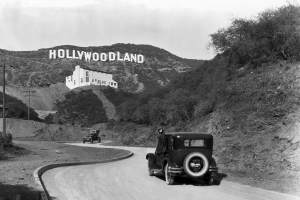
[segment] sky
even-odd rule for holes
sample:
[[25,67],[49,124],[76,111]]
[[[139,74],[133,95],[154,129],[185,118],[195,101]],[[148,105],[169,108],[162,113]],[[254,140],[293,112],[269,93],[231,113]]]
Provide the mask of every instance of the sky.
[[116,43],[150,44],[164,49],[172,53],[181,57],[197,59],[210,59],[216,54],[212,49],[208,49],[210,39],[209,35],[221,28],[228,27],[233,18],[253,18],[260,12],[266,9],[274,9],[287,4],[291,3],[299,5],[299,0],[252,0],[250,1],[242,0],[125,0],[0,0],[0,48],[11,50],[34,50],[67,44],[82,46],[95,46],[110,45]]

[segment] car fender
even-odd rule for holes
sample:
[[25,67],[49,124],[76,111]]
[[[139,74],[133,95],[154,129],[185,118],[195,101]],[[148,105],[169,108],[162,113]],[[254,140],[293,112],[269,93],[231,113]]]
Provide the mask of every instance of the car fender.
[[147,153],[146,156],[147,161],[149,159],[155,158],[154,157],[156,156],[152,153]]
[[217,165],[216,161],[214,157],[211,157],[210,162],[210,167],[217,167]]
[[170,164],[169,158],[167,157],[165,157],[162,161],[161,165],[162,163],[161,167],[162,165],[162,169],[163,171],[165,166],[168,162]]

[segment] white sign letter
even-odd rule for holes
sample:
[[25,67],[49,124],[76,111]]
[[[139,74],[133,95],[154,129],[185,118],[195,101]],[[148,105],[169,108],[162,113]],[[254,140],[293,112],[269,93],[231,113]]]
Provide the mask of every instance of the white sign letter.
[[144,61],[144,56],[140,54],[138,56],[137,54],[138,63],[143,63]]
[[58,58],[64,58],[65,56],[65,51],[63,49],[59,49],[58,52]]
[[116,56],[117,55],[113,52],[109,52],[109,59],[110,61],[114,61]]
[[101,53],[100,56],[101,61],[107,61],[107,54],[105,53]]
[[99,61],[99,54],[97,53],[93,53],[92,56],[93,61]]
[[91,52],[84,52],[85,56],[85,61],[86,61],[90,62],[91,58]]
[[56,50],[49,50],[49,59],[56,59]]

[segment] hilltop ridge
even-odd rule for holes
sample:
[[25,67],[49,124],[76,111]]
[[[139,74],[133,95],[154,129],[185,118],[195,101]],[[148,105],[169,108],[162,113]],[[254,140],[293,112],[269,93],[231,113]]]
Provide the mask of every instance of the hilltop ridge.
[[[70,75],[76,64],[92,69],[97,69],[111,73],[114,75],[114,79],[120,83],[120,89],[131,92],[135,92],[141,84],[145,90],[155,87],[160,87],[167,84],[176,74],[191,70],[196,67],[200,66],[204,61],[198,60],[181,58],[165,50],[149,45],[123,44],[119,43],[110,46],[84,47],[80,47],[73,45],[62,45],[49,48],[43,48],[36,51],[14,51],[0,50],[0,55],[1,59],[5,59],[6,64],[14,67],[13,69],[8,67],[8,83],[14,85],[25,86],[29,84],[33,86],[44,87],[64,81],[65,76]],[[70,49],[86,51],[100,52],[117,51],[121,53],[129,52],[130,53],[139,53],[145,55],[145,62],[141,64],[137,63],[123,62],[113,61],[115,62],[86,62],[82,60],[64,59],[49,59],[49,49],[65,49]]]

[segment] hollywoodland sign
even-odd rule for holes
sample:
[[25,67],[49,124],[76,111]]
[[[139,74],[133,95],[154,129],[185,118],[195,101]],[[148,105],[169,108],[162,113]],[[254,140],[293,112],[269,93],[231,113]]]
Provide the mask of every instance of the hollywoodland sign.
[[111,61],[121,61],[130,62],[143,63],[144,61],[144,56],[141,54],[126,53],[122,54],[119,52],[100,52],[102,53],[96,52],[89,52],[77,50],[61,49],[50,49],[49,52],[49,59],[60,59],[64,58],[71,59],[77,59],[84,60],[88,62],[93,61],[97,62],[98,61],[104,61],[102,62]]

